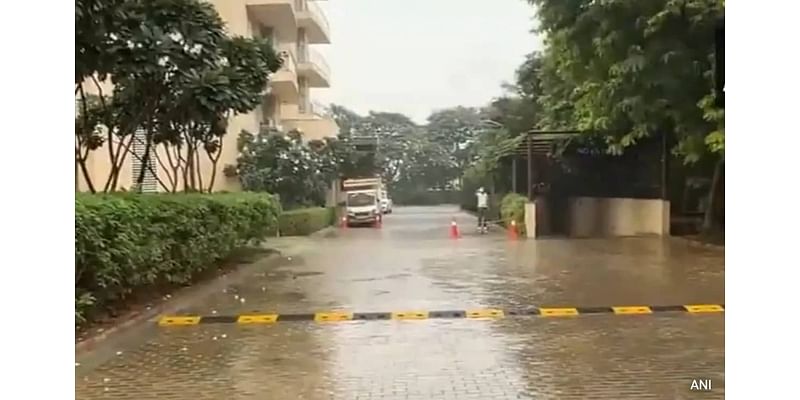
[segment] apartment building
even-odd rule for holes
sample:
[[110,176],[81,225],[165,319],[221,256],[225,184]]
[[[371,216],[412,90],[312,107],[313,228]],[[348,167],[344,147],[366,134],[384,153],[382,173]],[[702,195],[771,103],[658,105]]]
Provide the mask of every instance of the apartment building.
[[[223,171],[227,165],[235,165],[238,154],[236,143],[239,134],[243,129],[255,133],[262,129],[272,127],[284,132],[299,130],[305,141],[337,136],[339,129],[335,122],[312,97],[313,89],[330,87],[330,70],[324,58],[314,47],[330,43],[330,28],[323,11],[315,0],[210,0],[226,24],[229,34],[248,37],[268,37],[284,59],[283,67],[272,75],[261,106],[251,113],[235,116],[229,121],[228,132],[223,141],[222,153],[216,167],[216,175],[213,190],[240,191],[239,177],[226,175]],[[110,169],[105,149],[94,151],[87,163],[95,187],[101,180],[101,187]],[[119,188],[131,189],[141,166],[135,157],[129,157],[120,174]],[[212,175],[213,163],[201,156],[200,169],[207,180]],[[143,190],[150,191],[163,190],[154,176],[147,176]],[[168,174],[155,160],[151,160],[153,169],[158,171],[158,177],[165,182]],[[80,173],[76,172],[77,190],[87,190],[87,186]],[[134,144],[132,151],[144,151]]]

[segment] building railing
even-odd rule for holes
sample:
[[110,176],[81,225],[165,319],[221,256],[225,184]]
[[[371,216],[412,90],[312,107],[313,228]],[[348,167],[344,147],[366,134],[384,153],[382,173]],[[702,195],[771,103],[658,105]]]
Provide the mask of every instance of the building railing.
[[322,74],[326,79],[330,76],[330,68],[323,55],[314,49],[312,48],[306,47],[307,51],[306,57],[307,61],[319,67]]
[[329,32],[329,23],[326,16],[324,12],[315,1],[311,0],[295,0],[295,7],[298,12],[308,12],[322,27],[325,32]]

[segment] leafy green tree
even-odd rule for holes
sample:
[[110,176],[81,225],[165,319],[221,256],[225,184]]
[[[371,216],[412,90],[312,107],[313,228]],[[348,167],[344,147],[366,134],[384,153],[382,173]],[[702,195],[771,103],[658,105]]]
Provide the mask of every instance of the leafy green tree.
[[540,79],[547,95],[543,100],[548,125],[571,124],[573,128],[601,133],[606,137],[609,152],[617,154],[644,138],[670,131],[679,141],[677,149],[687,162],[694,162],[706,152],[719,148],[705,146],[705,137],[715,130],[714,124],[708,121],[700,104],[706,97],[713,95],[713,78],[714,24],[722,8],[716,0],[658,0],[642,2],[618,1],[589,1],[529,0],[539,9],[540,31],[545,34],[547,47],[542,65],[544,71]]
[[[718,169],[724,162],[724,111],[714,107],[713,73],[714,49],[714,24],[723,11],[721,3],[716,0],[595,1],[589,0],[528,0],[537,7],[540,24],[538,29],[545,37],[546,48],[543,53],[538,74],[523,80],[535,87],[536,78],[541,88],[542,126],[549,128],[578,128],[602,137],[609,153],[619,154],[646,138],[664,134],[669,135],[676,144],[673,151],[689,165],[707,157],[718,161]],[[712,194],[719,182],[712,184]]]
[[[181,85],[174,86],[170,96],[166,97],[159,107],[159,112],[154,117],[160,132],[154,137],[156,143],[163,145],[166,162],[158,160],[167,175],[172,191],[176,190],[182,177],[184,190],[199,191],[212,191],[214,186],[219,158],[223,149],[223,137],[227,131],[227,121],[235,115],[250,112],[261,104],[263,92],[268,82],[268,75],[265,71],[273,72],[280,68],[281,62],[270,42],[264,39],[251,39],[240,37],[227,38],[220,43],[218,63],[210,63],[206,68],[191,71]],[[211,175],[205,185],[199,162],[202,152],[211,164]]]
[[272,130],[264,130],[255,135],[243,130],[238,139],[238,148],[240,155],[237,161],[237,173],[244,189],[248,191],[268,192],[279,196],[282,205],[286,208],[293,208],[312,205],[321,206],[325,204],[325,195],[332,178],[336,174],[335,153],[328,147],[328,143],[320,141],[308,145],[303,143],[300,135],[296,132],[285,134]]
[[470,192],[478,186],[483,186],[494,189],[497,176],[501,166],[501,160],[512,155],[521,142],[526,138],[521,135],[513,136],[507,129],[501,128],[485,130],[479,137],[476,147],[476,151],[469,166],[464,170],[464,180],[472,185],[465,185],[464,189]]
[[[76,126],[76,164],[80,165],[91,190],[95,190],[85,169],[87,154],[107,142],[111,171],[102,191],[115,191],[122,166],[128,156],[137,157],[144,167],[135,181],[140,185],[148,168],[152,171],[150,159],[155,157],[169,178],[167,183],[158,181],[165,190],[177,190],[180,174],[186,190],[210,190],[213,186],[228,118],[233,115],[250,111],[259,105],[269,72],[279,69],[280,61],[271,45],[265,40],[226,37],[223,22],[212,5],[198,0],[116,0],[107,2],[81,0],[76,3],[76,92],[80,102]],[[199,172],[200,152],[204,152],[214,168],[206,189]],[[134,140],[142,140],[145,150],[141,156],[130,151]],[[159,159],[154,147],[164,145],[167,161]],[[111,93],[104,93],[101,83],[109,78],[113,86]],[[84,88],[86,84],[92,85],[99,101],[94,101]],[[138,129],[145,129],[143,140],[133,133]]]
[[447,147],[433,140],[426,127],[417,125],[407,116],[396,113],[371,111],[367,116],[362,116],[341,106],[333,105],[332,109],[334,118],[340,127],[342,143],[347,145],[351,138],[361,136],[372,136],[377,138],[377,148],[374,155],[353,153],[353,160],[359,167],[352,170],[344,176],[358,176],[371,175],[375,170],[379,172],[392,190],[418,190],[445,185],[454,175],[453,152]]
[[459,106],[452,108],[436,111],[429,116],[426,128],[431,140],[446,149],[449,154],[451,162],[457,166],[451,179],[460,177],[460,172],[467,166],[478,132],[485,128],[483,122],[486,116],[480,109]]
[[504,128],[514,137],[539,126],[541,122],[541,108],[539,101],[542,91],[541,78],[542,56],[538,51],[527,55],[525,62],[516,70],[516,83],[512,85],[504,85],[508,94],[493,100],[484,112],[487,118],[495,122]]

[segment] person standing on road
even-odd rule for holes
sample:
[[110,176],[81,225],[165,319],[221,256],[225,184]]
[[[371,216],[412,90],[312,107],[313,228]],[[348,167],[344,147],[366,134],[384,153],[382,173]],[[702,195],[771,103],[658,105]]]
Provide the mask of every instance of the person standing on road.
[[478,228],[482,231],[486,231],[486,220],[485,220],[488,209],[488,194],[485,192],[483,187],[480,187],[476,193],[477,199],[478,223]]

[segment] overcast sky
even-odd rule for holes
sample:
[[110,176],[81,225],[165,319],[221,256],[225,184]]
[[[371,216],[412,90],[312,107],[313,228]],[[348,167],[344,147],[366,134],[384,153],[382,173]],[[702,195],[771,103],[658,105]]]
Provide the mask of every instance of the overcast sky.
[[513,82],[515,70],[530,52],[541,48],[541,41],[530,31],[534,26],[534,10],[525,0],[327,0],[317,2],[325,11],[330,24],[332,45],[314,45],[326,58],[331,68],[331,89],[313,89],[312,98],[325,104],[332,103],[343,105],[364,115],[371,110],[404,113],[421,124],[433,110],[460,105],[480,107],[502,93],[501,82]]

